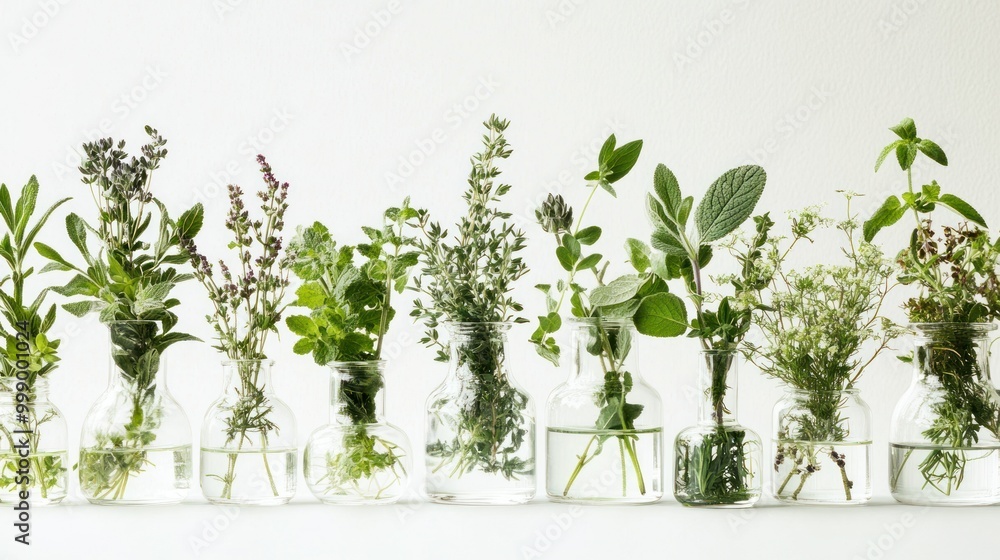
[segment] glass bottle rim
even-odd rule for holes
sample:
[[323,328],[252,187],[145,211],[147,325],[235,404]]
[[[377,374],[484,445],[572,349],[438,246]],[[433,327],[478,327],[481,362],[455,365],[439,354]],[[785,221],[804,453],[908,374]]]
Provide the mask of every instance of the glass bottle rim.
[[247,365],[257,363],[270,367],[274,365],[275,361],[269,358],[253,359],[230,359],[228,358],[221,361],[222,366]]
[[459,334],[477,332],[483,330],[490,329],[499,332],[506,332],[510,330],[514,323],[513,321],[477,322],[449,321],[445,321],[441,323],[449,332]]
[[825,389],[821,390],[805,389],[785,385],[785,393],[798,396],[804,396],[817,394],[828,395],[836,395],[841,394],[851,396],[855,396],[860,395],[860,389],[856,387],[841,389]]
[[999,327],[996,323],[986,322],[919,322],[917,323],[909,323],[908,328],[919,334],[926,333],[930,334],[940,332],[961,329],[984,334],[995,330]]
[[633,320],[628,317],[571,317],[565,321],[571,325],[581,327],[587,326],[604,325],[626,327],[630,327],[634,326]]
[[370,371],[375,370],[381,372],[387,367],[388,360],[381,359],[377,360],[366,360],[344,361],[333,361],[324,365],[334,372],[339,371],[353,372],[351,371]]

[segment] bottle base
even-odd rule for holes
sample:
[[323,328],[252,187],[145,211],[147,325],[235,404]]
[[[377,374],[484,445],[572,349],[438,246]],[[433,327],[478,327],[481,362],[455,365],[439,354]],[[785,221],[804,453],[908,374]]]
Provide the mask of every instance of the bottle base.
[[609,497],[603,498],[599,497],[593,498],[581,498],[567,497],[560,494],[547,494],[549,502],[594,506],[638,505],[646,505],[655,503],[661,500],[663,494],[657,494],[631,498],[624,498],[620,497],[614,498]]
[[534,493],[528,494],[468,494],[446,493],[426,493],[427,499],[434,503],[444,504],[465,505],[518,505],[526,503],[530,501],[534,498]]
[[906,505],[925,507],[959,507],[982,506],[992,506],[1000,504],[1000,497],[988,499],[929,499],[925,497],[910,497],[892,493],[893,499],[899,503]]
[[288,504],[291,500],[293,496],[283,496],[258,499],[233,499],[211,498],[206,496],[206,500],[210,503],[216,505],[252,506],[278,506]]
[[106,506],[153,506],[176,505],[183,501],[182,497],[166,499],[103,499],[86,497],[88,502],[95,505]]

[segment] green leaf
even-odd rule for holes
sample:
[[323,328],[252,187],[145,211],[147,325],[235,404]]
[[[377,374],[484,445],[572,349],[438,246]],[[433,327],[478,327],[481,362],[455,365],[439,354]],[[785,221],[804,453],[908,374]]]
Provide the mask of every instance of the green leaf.
[[581,249],[580,242],[572,235],[566,234],[562,236],[562,246],[566,248],[574,259],[575,260],[579,258],[581,253]]
[[564,270],[569,271],[573,271],[577,259],[573,257],[569,250],[562,246],[556,247],[556,254],[557,258]]
[[308,317],[300,315],[294,315],[286,318],[286,325],[291,332],[300,336],[315,336],[319,334],[319,332],[317,327],[313,320]]
[[710,243],[724,237],[739,227],[752,213],[763,192],[766,180],[766,173],[760,166],[748,165],[727,171],[711,185],[695,212],[695,219],[702,243]]
[[644,280],[634,275],[627,275],[618,278],[605,285],[593,289],[589,297],[590,301],[592,305],[601,307],[615,305],[632,298],[638,291],[643,284]]
[[322,286],[319,282],[308,282],[300,286],[296,291],[297,298],[295,305],[309,308],[310,309],[316,309],[322,307],[326,299],[326,294]]
[[71,240],[81,253],[88,264],[92,264],[92,258],[86,245],[86,227],[83,220],[76,213],[72,213],[66,216],[66,226],[67,232]]
[[685,333],[687,329],[687,316],[684,302],[677,296],[670,293],[662,292],[643,298],[633,318],[636,328],[640,333],[650,336],[659,337],[672,337],[679,336]]
[[651,241],[652,247],[669,255],[686,257],[687,253],[677,236],[667,229],[658,228],[651,235]]
[[654,172],[653,183],[654,181],[654,190],[668,213],[676,217],[682,201],[682,197],[678,182],[674,174],[663,164],[658,164]]
[[202,228],[204,217],[204,209],[201,203],[197,203],[193,207],[182,214],[177,221],[176,228],[178,237],[188,239],[193,239]]
[[67,261],[53,248],[41,242],[36,242],[34,246],[39,255],[52,261],[60,265],[60,270],[68,270],[72,268],[72,265]]
[[875,166],[875,171],[877,172],[881,166],[888,155],[896,149],[897,145],[901,144],[903,141],[895,141],[884,148],[877,159]]
[[605,180],[609,183],[613,183],[624,177],[634,166],[640,154],[643,144],[643,140],[635,140],[615,149],[613,153],[608,160],[608,172],[605,176]]
[[988,227],[984,219],[980,213],[969,204],[955,195],[946,194],[941,196],[938,200],[940,204],[946,206],[968,220],[984,228]]
[[940,196],[941,188],[935,181],[930,184],[922,186],[921,192],[925,202],[937,202]]
[[947,166],[948,164],[947,157],[943,150],[933,141],[925,139],[921,139],[917,146],[918,149],[934,161],[943,166]]
[[299,355],[303,355],[307,354],[311,352],[315,346],[314,342],[308,338],[301,338],[294,344],[293,348],[293,352]]
[[890,196],[863,226],[863,233],[865,241],[870,243],[874,238],[878,231],[884,228],[892,225],[899,221],[905,213],[907,209],[896,196]]
[[900,143],[896,148],[896,154],[898,162],[902,170],[906,170],[910,168],[917,154],[917,149],[915,145],[911,143]]
[[579,243],[583,245],[592,245],[598,241],[602,233],[601,227],[596,226],[588,226],[588,227],[580,229],[574,236]]
[[904,140],[912,140],[916,139],[917,131],[914,121],[910,118],[904,118],[899,124],[890,128],[891,131]]
[[616,138],[614,134],[611,134],[606,140],[599,153],[598,158],[599,165],[606,165],[611,155],[613,154],[616,143]]
[[651,250],[647,245],[638,239],[628,238],[626,241],[625,248],[630,262],[637,272],[642,273],[649,269],[651,264],[650,259]]
[[604,189],[614,197],[617,197],[617,194],[615,190],[608,181],[602,179],[598,183],[600,187]]
[[543,331],[550,333],[558,331],[560,329],[562,322],[560,315],[554,311],[544,316],[538,316],[539,325]]
[[587,270],[592,268],[598,265],[603,257],[601,254],[596,254],[596,253],[587,256],[580,260],[576,265],[576,270]]
[[77,274],[64,286],[53,287],[52,290],[61,295],[69,297],[79,295],[96,296],[100,288],[84,275]]
[[83,317],[89,313],[102,310],[106,305],[104,302],[91,300],[91,301],[72,302],[63,305],[63,308],[68,312],[77,317]]

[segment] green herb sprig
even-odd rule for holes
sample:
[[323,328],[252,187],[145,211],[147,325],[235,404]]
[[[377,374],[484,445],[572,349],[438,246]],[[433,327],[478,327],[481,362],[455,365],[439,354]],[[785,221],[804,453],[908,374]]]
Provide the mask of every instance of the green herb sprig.
[[[98,211],[96,226],[92,226],[73,212],[66,217],[67,232],[86,265],[75,266],[49,246],[36,242],[38,253],[52,262],[43,269],[76,272],[65,286],[52,289],[60,295],[83,298],[62,306],[76,317],[98,312],[101,321],[110,323],[112,358],[128,387],[133,403],[129,422],[120,430],[96,434],[97,446],[81,451],[81,485],[89,495],[102,499],[123,498],[130,476],[141,473],[148,463],[145,448],[155,440],[161,414],[154,381],[160,365],[160,355],[174,343],[198,339],[188,334],[173,331],[178,316],[172,311],[180,302],[169,295],[176,284],[192,278],[173,267],[188,260],[179,248],[179,237],[195,235],[200,227],[203,210],[200,204],[183,213],[176,223],[170,218],[164,205],[152,195],[151,177],[167,153],[166,142],[156,130],[146,126],[150,142],[141,148],[142,156],[129,158],[124,143],[107,138],[83,145],[84,157],[80,170]],[[101,247],[97,254],[92,253],[87,244],[89,234],[97,239]],[[158,213],[158,228],[153,239],[148,235],[154,212]]]
[[422,234],[416,241],[423,269],[413,282],[413,289],[424,297],[416,299],[411,315],[425,324],[426,328],[422,343],[437,350],[437,361],[449,361],[449,347],[440,341],[438,329],[442,322],[483,324],[460,342],[452,341],[451,346],[461,367],[470,370],[475,379],[474,402],[462,408],[455,427],[457,434],[453,441],[438,441],[428,445],[427,455],[440,461],[435,470],[450,465],[452,475],[459,476],[476,468],[488,473],[500,473],[507,478],[532,473],[535,465],[516,455],[527,434],[523,426],[526,397],[512,386],[505,372],[503,346],[498,340],[500,332],[497,322],[523,323],[527,320],[517,315],[524,307],[509,295],[515,283],[529,270],[518,253],[525,247],[525,234],[508,221],[511,215],[495,207],[512,186],[495,182],[500,173],[496,163],[512,154],[503,133],[510,123],[493,115],[485,123],[484,150],[473,157],[468,189],[463,195],[468,211],[457,225],[453,238],[438,222],[431,222],[428,212],[421,212],[416,222]]
[[[900,138],[885,147],[876,161],[875,170],[879,169],[889,153],[894,151],[901,170],[907,174],[907,191],[898,196],[890,196],[864,225],[865,241],[871,241],[881,229],[896,224],[907,212],[912,213],[915,223],[908,246],[900,251],[896,259],[899,270],[898,280],[901,284],[918,286],[920,293],[903,303],[912,323],[949,323],[956,326],[934,334],[937,350],[930,354],[919,348],[914,356],[903,356],[904,362],[916,359],[921,370],[933,376],[944,392],[944,399],[933,407],[937,418],[922,434],[933,444],[948,448],[931,450],[918,467],[927,485],[947,495],[961,486],[969,457],[965,449],[978,443],[982,429],[1000,438],[1000,408],[990,386],[983,383],[977,345],[970,330],[961,328],[962,324],[994,322],[1000,318],[1000,280],[996,274],[1000,256],[1000,243],[990,241],[985,220],[975,208],[955,195],[944,193],[936,181],[924,184],[918,193],[914,188],[913,165],[920,153],[944,167],[949,163],[944,151],[933,141],[918,137],[915,122],[908,118],[889,129]],[[946,207],[968,222],[955,227],[944,226],[938,235],[932,224],[933,213],[940,206]],[[891,485],[895,486],[912,452],[911,448],[894,468]]]
[[[0,377],[10,381],[24,384],[24,392],[34,402],[37,379],[45,379],[58,366],[60,339],[50,339],[47,334],[56,321],[56,307],[53,303],[42,315],[49,289],[45,286],[32,298],[26,291],[28,280],[35,272],[29,261],[35,240],[54,211],[70,199],[65,197],[53,204],[32,223],[40,187],[34,175],[22,188],[16,201],[12,201],[11,194],[6,185],[0,185],[0,213],[5,229],[3,238],[0,242],[0,255],[10,272],[0,280],[0,310],[3,320],[0,324],[0,335],[4,339],[3,358],[0,362]],[[15,451],[19,439],[26,436],[29,455],[30,486],[37,486],[43,499],[61,484],[66,468],[60,456],[43,456],[39,451],[44,424],[52,420],[52,413],[40,415],[34,406],[28,406],[26,414],[21,415],[22,421],[18,421],[13,410],[0,426],[9,451]],[[20,469],[16,455],[0,459],[0,487],[11,494],[26,486],[18,483]],[[15,437],[10,428],[11,424],[19,425],[28,435]],[[21,379],[16,377],[19,371],[25,371],[28,377]],[[27,363],[27,367],[17,368],[18,361]]]
[[[237,441],[237,451],[229,454],[227,474],[217,476],[223,483],[222,498],[231,499],[238,454],[244,444],[251,442],[250,434],[258,434],[262,446],[266,451],[269,434],[279,428],[269,417],[273,408],[259,379],[268,333],[276,332],[285,305],[283,301],[286,289],[289,284],[288,269],[294,256],[292,252],[282,253],[282,237],[289,185],[278,181],[263,154],[256,157],[265,185],[256,195],[260,201],[261,218],[251,220],[240,186],[232,185],[228,187],[230,207],[225,226],[234,236],[228,247],[238,253],[239,267],[235,273],[223,261],[219,261],[220,282],[216,281],[209,259],[198,251],[193,236],[182,236],[180,243],[194,270],[194,276],[205,288],[213,305],[214,313],[205,317],[215,330],[218,343],[215,347],[235,363],[239,377],[238,399],[227,407],[227,445]],[[269,467],[266,468],[272,494],[279,494]]]

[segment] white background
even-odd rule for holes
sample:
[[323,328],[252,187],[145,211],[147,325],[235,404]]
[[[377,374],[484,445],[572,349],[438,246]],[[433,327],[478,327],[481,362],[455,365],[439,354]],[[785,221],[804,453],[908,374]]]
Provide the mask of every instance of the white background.
[[[534,224],[533,210],[546,193],[556,190],[579,208],[600,142],[613,130],[621,141],[644,138],[643,154],[631,175],[617,185],[618,200],[604,196],[588,216],[606,230],[599,247],[624,274],[623,239],[649,236],[642,203],[657,162],[675,171],[686,193],[700,195],[723,170],[751,161],[765,166],[769,179],[761,204],[779,218],[787,210],[828,202],[831,215],[843,213],[836,188],[868,193],[858,209],[867,215],[887,193],[903,189],[899,168],[873,174],[874,157],[893,137],[886,128],[908,115],[947,151],[951,165],[920,174],[974,203],[992,223],[1000,220],[993,167],[1000,146],[997,61],[1000,6],[991,2],[755,2],[604,2],[573,0],[533,2],[263,2],[231,0],[160,2],[5,1],[0,9],[0,180],[18,189],[32,173],[39,177],[44,202],[73,195],[42,239],[73,256],[60,221],[69,209],[93,218],[93,206],[76,170],[76,151],[84,140],[111,135],[138,150],[147,123],[168,137],[170,154],[155,175],[154,190],[175,214],[199,201],[206,207],[206,226],[198,245],[212,256],[225,252],[225,184],[236,182],[252,193],[262,184],[252,157],[266,153],[278,178],[291,183],[289,226],[323,220],[344,244],[361,240],[359,226],[378,222],[382,209],[408,196],[449,224],[460,215],[469,156],[480,148],[481,122],[494,112],[512,121],[507,136],[515,153],[501,168],[513,188],[504,203],[532,239],[524,255],[532,270],[517,292],[531,318],[543,307],[534,285],[559,275],[549,240]],[[550,558],[714,553],[745,557],[892,558],[995,544],[996,509],[925,511],[888,505],[885,460],[887,425],[893,404],[909,382],[909,371],[886,355],[860,384],[875,417],[874,505],[860,510],[764,508],[745,514],[683,510],[669,499],[654,507],[573,510],[540,502],[523,508],[469,508],[411,505],[363,510],[320,507],[301,483],[297,503],[283,508],[241,511],[230,523],[221,509],[198,504],[156,509],[101,509],[80,504],[36,513],[32,555],[3,535],[0,558],[95,557],[99,550],[116,559],[141,545],[151,558],[193,558],[192,537],[209,538],[202,557],[281,558],[396,556],[522,558],[530,548]],[[445,371],[416,341],[421,330],[410,323],[406,296],[390,335],[387,414],[421,447],[424,399]],[[74,451],[81,419],[106,384],[105,334],[99,324],[63,315],[56,330],[63,332],[63,366],[53,374],[53,397],[69,419]],[[663,395],[669,437],[696,419],[694,343],[689,339],[645,340],[640,345],[642,372]],[[326,419],[326,374],[308,359],[291,354],[292,338],[284,333],[271,344],[277,391],[298,413],[300,442]],[[170,352],[170,388],[198,427],[202,413],[222,388],[219,358],[208,344],[189,343]],[[525,325],[512,331],[513,373],[542,407],[546,394],[567,375],[537,358],[526,341],[532,327]],[[748,366],[742,371],[740,418],[768,439],[771,408],[781,389]],[[182,329],[210,339],[205,294],[194,282],[180,288]],[[836,255],[832,243],[820,241],[812,261]],[[893,253],[903,240],[899,231],[882,238]],[[228,527],[213,537],[205,528],[213,521]]]

